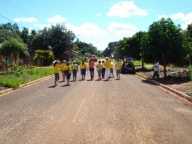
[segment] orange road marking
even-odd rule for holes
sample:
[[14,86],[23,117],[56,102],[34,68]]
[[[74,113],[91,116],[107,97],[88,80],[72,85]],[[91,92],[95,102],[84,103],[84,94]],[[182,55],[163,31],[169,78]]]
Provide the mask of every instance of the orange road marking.
[[92,81],[90,85],[91,87],[94,81]]
[[85,96],[76,114],[72,122],[73,123],[75,123],[78,116],[81,108],[85,100]]

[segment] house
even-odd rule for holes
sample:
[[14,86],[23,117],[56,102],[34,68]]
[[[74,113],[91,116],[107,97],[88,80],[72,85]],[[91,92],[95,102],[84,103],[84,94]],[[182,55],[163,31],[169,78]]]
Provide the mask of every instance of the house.
[[78,52],[73,50],[68,50],[70,51],[65,51],[59,56],[60,60],[63,60],[72,61],[76,60],[78,56]]

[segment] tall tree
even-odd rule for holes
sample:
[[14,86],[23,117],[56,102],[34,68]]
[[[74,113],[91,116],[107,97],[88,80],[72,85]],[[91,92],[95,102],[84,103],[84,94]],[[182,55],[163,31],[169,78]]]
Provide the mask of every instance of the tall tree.
[[60,26],[59,24],[55,26],[52,25],[51,28],[44,28],[44,29],[39,31],[38,34],[33,41],[32,46],[34,51],[35,50],[48,50],[50,47],[53,52],[55,57],[58,58],[59,58],[60,54],[65,51],[67,50],[71,50],[72,48],[72,44],[75,37],[74,33],[71,31],[66,29],[65,25],[61,24]]
[[16,33],[4,28],[0,28],[0,43],[6,40],[16,39],[21,42],[22,42],[22,40],[18,34],[16,34]]
[[[115,58],[118,59],[123,59],[125,55],[124,50],[125,52],[124,41],[122,40],[118,40],[120,41],[116,42],[116,46],[114,52],[113,53]],[[108,54],[107,50],[106,52],[107,49],[104,49],[106,50],[102,53],[105,54],[105,53]],[[108,55],[103,55],[106,56]]]
[[[163,18],[157,22],[155,22],[149,26],[148,34],[149,36],[149,42],[150,46],[146,48],[147,53],[144,53],[144,60],[147,62],[151,62],[155,60],[158,60],[163,64],[164,68],[164,77],[166,77],[166,66],[168,63],[177,64],[181,64],[181,62],[183,62],[186,56],[186,51],[184,47],[183,46],[183,39],[182,35],[181,30],[179,27],[175,26],[171,19],[170,18],[166,19]],[[147,55],[150,53],[150,56]]]
[[14,40],[6,41],[3,42],[1,47],[0,48],[0,53],[5,56],[9,56],[12,52],[13,53],[15,61],[16,63],[16,57],[21,53],[27,55],[29,54],[25,45],[26,44],[24,44],[20,42],[16,39],[12,39]]

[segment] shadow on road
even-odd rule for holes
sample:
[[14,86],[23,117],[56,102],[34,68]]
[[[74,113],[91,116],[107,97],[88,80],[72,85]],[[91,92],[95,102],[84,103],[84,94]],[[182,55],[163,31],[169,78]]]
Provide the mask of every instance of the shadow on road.
[[67,84],[60,86],[63,87],[67,87],[71,85],[69,84],[70,85]]
[[51,86],[47,87],[49,88],[55,88],[57,86],[53,85]]
[[154,83],[149,80],[141,80],[143,84],[144,83],[150,84],[153,85],[158,85]]
[[121,73],[121,75],[136,75],[133,73]]

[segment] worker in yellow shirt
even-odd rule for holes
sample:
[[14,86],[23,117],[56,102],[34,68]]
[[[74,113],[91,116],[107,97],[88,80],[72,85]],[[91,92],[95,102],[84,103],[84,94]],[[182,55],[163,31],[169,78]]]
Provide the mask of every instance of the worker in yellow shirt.
[[113,70],[113,62],[110,60],[109,59],[110,63],[110,77],[114,77]]
[[54,67],[54,72],[55,80],[54,84],[55,82],[55,86],[57,86],[57,83],[59,79],[60,66],[60,62],[57,60],[56,59],[53,63]]
[[70,62],[67,62],[65,67],[64,70],[65,75],[67,80],[67,84],[65,85],[70,86],[70,84],[69,84],[72,71],[72,69],[69,63]]
[[78,66],[74,60],[72,66],[71,64],[73,76],[73,81],[76,81],[77,74],[78,68]]
[[62,71],[63,82],[65,82],[65,75],[64,71],[66,64],[66,60],[63,60],[63,61],[60,67],[61,73]]
[[81,64],[80,63],[80,67],[82,78],[82,80],[85,80],[85,78],[87,66],[86,64],[83,60]]
[[103,67],[101,63],[101,61],[98,61],[100,62],[96,65],[98,73],[98,80],[101,80],[102,79],[101,74],[102,76],[102,67]]
[[105,70],[104,61],[102,61],[102,77],[104,80],[105,76]]
[[117,79],[120,79],[120,74],[121,64],[119,60],[118,59],[115,66],[116,70],[116,73]]
[[110,78],[110,64],[109,57],[106,57],[106,61],[104,63],[105,69],[106,67],[105,73],[106,71],[106,79],[109,80]]

